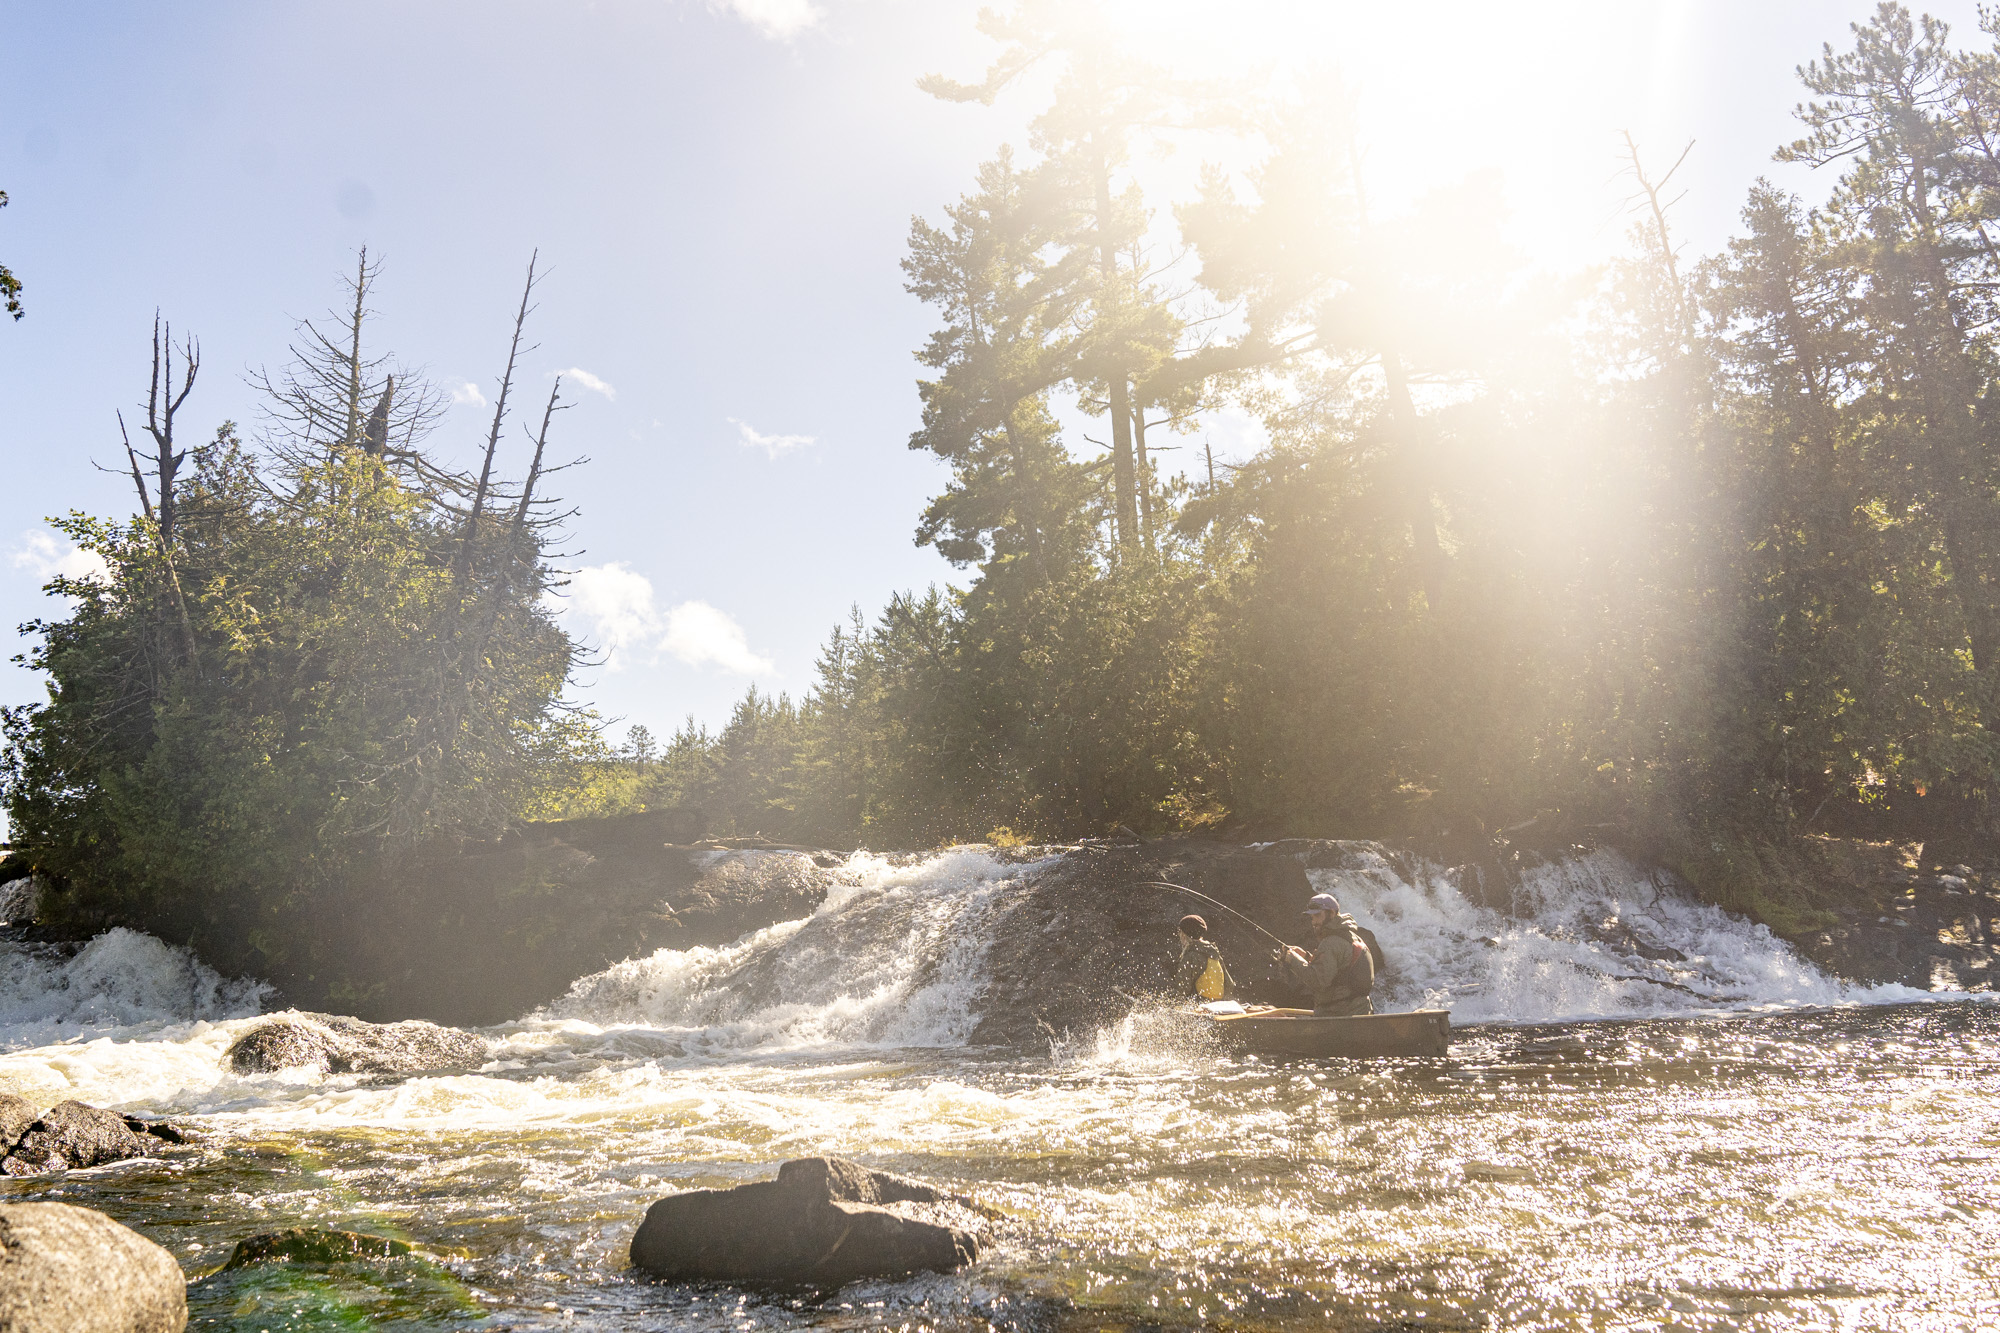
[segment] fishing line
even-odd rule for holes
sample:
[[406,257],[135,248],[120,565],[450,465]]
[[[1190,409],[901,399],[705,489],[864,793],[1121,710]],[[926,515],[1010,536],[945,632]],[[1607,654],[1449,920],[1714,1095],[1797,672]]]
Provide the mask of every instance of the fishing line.
[[1290,949],[1292,946],[1244,914],[1209,896],[1187,887],[1163,881],[1145,881],[1142,886],[1163,888],[1187,894],[1226,913],[1247,925],[1275,943],[1282,949]]

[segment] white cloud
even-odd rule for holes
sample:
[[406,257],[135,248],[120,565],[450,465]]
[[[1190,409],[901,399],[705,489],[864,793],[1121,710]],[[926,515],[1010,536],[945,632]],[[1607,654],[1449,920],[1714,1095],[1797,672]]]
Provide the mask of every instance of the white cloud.
[[732,13],[767,37],[778,39],[788,38],[816,24],[822,15],[812,0],[709,0],[710,8],[715,11]]
[[469,380],[452,389],[451,397],[454,404],[484,406],[487,402],[477,384]]
[[616,400],[616,391],[613,386],[601,378],[578,366],[552,373],[574,381],[586,389],[604,395],[607,399]]
[[674,607],[669,614],[666,633],[660,644],[663,649],[690,666],[713,665],[728,673],[748,676],[769,673],[775,669],[771,660],[754,654],[749,647],[743,629],[727,614],[703,602],[689,601]]
[[622,670],[637,655],[643,662],[653,662],[663,652],[692,667],[713,667],[730,674],[749,675],[772,673],[774,662],[751,651],[743,629],[724,612],[702,601],[687,601],[661,615],[650,579],[619,562],[581,568],[571,576],[567,598],[561,602],[558,612],[603,653],[607,672]]
[[757,431],[747,423],[735,418],[728,418],[730,422],[739,428],[740,436],[739,443],[745,447],[764,449],[773,460],[786,452],[816,443],[816,437],[799,434],[764,434]]
[[654,603],[654,591],[649,579],[617,561],[603,565],[580,568],[571,576],[562,615],[581,621],[580,629],[604,652],[607,670],[618,671],[632,652],[652,649],[664,625]]
[[44,583],[58,576],[110,583],[109,571],[103,559],[95,552],[81,549],[45,530],[36,529],[23,534],[21,544],[12,555],[13,568],[31,570],[38,582]]

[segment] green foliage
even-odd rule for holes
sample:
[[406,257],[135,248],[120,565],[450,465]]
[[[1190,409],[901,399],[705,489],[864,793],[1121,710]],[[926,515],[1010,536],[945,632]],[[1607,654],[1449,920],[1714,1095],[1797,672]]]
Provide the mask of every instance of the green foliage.
[[341,944],[355,918],[390,903],[420,910],[426,856],[502,832],[524,811],[545,803],[596,742],[592,720],[561,703],[576,649],[547,611],[542,525],[525,490],[498,518],[476,526],[451,480],[342,443],[257,458],[226,424],[181,474],[172,536],[148,517],[120,525],[73,514],[55,525],[104,564],[104,578],[58,579],[48,589],[73,601],[68,617],[27,626],[39,644],[21,660],[49,676],[49,702],[7,711],[4,783],[15,840],[63,891],[42,905],[46,917],[94,926],[124,921],[197,946],[219,966],[284,979],[299,994],[336,997],[368,983],[346,976]]
[[[4,265],[0,265],[0,308],[17,321],[26,314],[20,299],[22,284],[14,274]],[[4,208],[8,201],[6,193],[0,190],[0,208]]]
[[[1031,162],[1003,152],[939,226],[913,226],[909,288],[939,310],[913,444],[951,460],[954,478],[918,531],[975,575],[964,591],[895,600],[877,623],[840,626],[800,703],[749,696],[723,733],[682,732],[650,791],[709,810],[715,830],[826,842],[1071,837],[1112,827],[1310,834],[1487,833],[1554,811],[1569,827],[1621,829],[1715,896],[1794,932],[1824,925],[1801,840],[1830,829],[1881,835],[1909,825],[1988,828],[1995,756],[1989,725],[2000,601],[2000,481],[1991,405],[2000,173],[1981,136],[2000,105],[2000,55],[1949,50],[1942,28],[1885,5],[1843,54],[1808,69],[1807,138],[1783,154],[1841,166],[1838,189],[1815,211],[1760,183],[1728,253],[1687,266],[1670,231],[1661,183],[1645,180],[1631,254],[1595,290],[1524,297],[1474,181],[1393,220],[1370,222],[1338,106],[1300,105],[1258,125],[1269,153],[1239,181],[1214,170],[1176,215],[1210,301],[1237,303],[1238,335],[1184,346],[1178,316],[1121,343],[1102,299],[1108,274],[1091,249],[1112,221],[1091,199],[1094,142],[1115,169],[1140,106],[1153,127],[1188,100],[1086,40],[1052,7],[982,21],[1008,47],[981,85],[930,82],[944,96],[991,99],[1039,59],[1066,62]],[[1103,468],[1072,456],[1048,404],[1063,384],[1106,412],[1105,366],[1124,371],[1135,402],[1240,403],[1265,417],[1270,447],[1212,485],[1142,488],[1153,548],[1134,550]],[[1145,218],[1146,201],[1124,191],[1120,217]],[[1593,333],[1575,341],[1579,296]]]

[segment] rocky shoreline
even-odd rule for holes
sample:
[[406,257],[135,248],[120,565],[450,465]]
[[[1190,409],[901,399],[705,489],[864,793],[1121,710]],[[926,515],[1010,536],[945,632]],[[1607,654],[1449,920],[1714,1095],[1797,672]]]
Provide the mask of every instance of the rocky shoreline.
[[[422,921],[394,905],[344,923],[341,946],[373,984],[335,998],[352,1019],[319,1019],[316,1059],[330,1069],[343,1058],[328,1023],[419,1019],[460,1028],[501,1023],[556,1000],[579,978],[664,947],[721,946],[765,926],[809,916],[824,899],[846,854],[743,839],[675,842],[700,830],[684,811],[530,825],[499,843],[472,847],[436,868]],[[1143,885],[1164,878],[1201,890],[1282,936],[1294,928],[1310,870],[1344,867],[1366,845],[1415,878],[1422,869],[1449,877],[1467,898],[1502,915],[1516,914],[1522,876],[1537,867],[1609,847],[1645,866],[1641,852],[1622,848],[1613,832],[1571,831],[1550,823],[1466,847],[1441,840],[1380,844],[1297,838],[1244,846],[1197,838],[1091,840],[1055,847],[987,849],[1007,859],[1062,857],[1008,904],[988,970],[993,976],[975,1041],[1029,1043],[1046,1029],[1100,1024],[1166,981],[1162,941],[1189,902]],[[1989,864],[1961,848],[1808,839],[1790,872],[1800,904],[1765,917],[1773,932],[1828,974],[1864,984],[1894,983],[1930,991],[1989,991],[2000,978],[1993,942],[2000,939],[2000,854]],[[1264,943],[1246,938],[1230,954],[1247,998],[1282,1002],[1291,994],[1266,962]],[[278,1003],[314,1006],[311,979],[279,977]],[[0,900],[24,900],[18,879]],[[1033,978],[1033,986],[1010,987],[1012,977]]]

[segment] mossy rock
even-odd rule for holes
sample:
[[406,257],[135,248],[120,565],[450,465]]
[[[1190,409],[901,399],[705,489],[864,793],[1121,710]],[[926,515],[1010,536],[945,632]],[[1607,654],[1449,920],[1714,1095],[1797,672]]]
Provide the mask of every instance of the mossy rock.
[[411,1245],[391,1238],[339,1230],[315,1228],[289,1228],[276,1232],[259,1234],[239,1242],[223,1271],[266,1262],[325,1264],[401,1256],[410,1253]]

